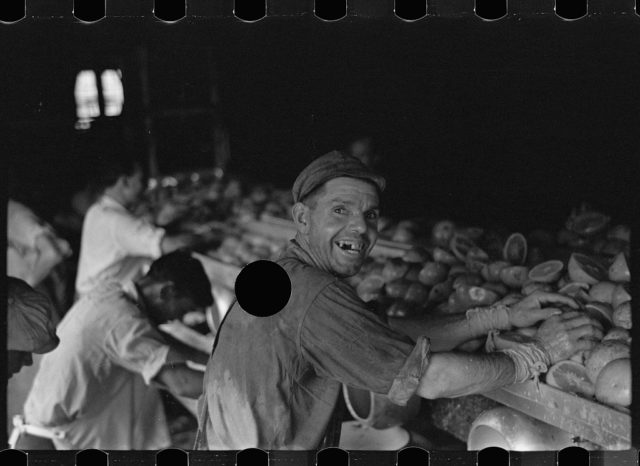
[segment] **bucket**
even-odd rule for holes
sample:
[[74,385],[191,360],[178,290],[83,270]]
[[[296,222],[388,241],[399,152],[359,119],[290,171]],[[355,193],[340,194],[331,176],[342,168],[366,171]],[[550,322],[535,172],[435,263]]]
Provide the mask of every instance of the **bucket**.
[[556,450],[575,445],[571,434],[556,427],[537,420],[511,408],[505,407],[499,407],[484,412],[472,423],[467,444],[468,450],[481,450],[488,447],[499,447],[509,451],[543,451]]
[[420,407],[420,398],[416,396],[411,397],[406,406],[400,406],[391,402],[386,395],[375,394],[367,390],[353,388],[343,385],[343,394],[347,407],[353,418],[361,424],[376,429],[387,429],[393,427],[402,425],[413,418],[418,414]]

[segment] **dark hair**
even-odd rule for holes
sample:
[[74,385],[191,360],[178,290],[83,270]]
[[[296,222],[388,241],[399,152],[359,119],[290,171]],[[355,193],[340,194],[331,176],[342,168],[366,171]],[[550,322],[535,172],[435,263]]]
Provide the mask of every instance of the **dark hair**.
[[147,276],[155,281],[171,281],[174,285],[178,293],[191,297],[198,306],[207,307],[212,305],[214,301],[211,291],[211,285],[209,280],[200,261],[191,256],[190,252],[183,250],[178,250],[165,255],[156,260],[152,263],[148,272]]

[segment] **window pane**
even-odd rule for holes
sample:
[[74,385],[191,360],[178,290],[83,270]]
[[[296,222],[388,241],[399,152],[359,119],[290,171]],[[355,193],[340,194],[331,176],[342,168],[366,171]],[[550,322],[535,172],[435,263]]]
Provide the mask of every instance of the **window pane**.
[[109,70],[104,70],[101,76],[103,97],[104,98],[105,112],[105,116],[116,116],[121,114],[124,101],[123,87],[121,79],[122,74],[120,70],[107,69]]
[[80,121],[86,122],[100,115],[98,100],[98,94],[96,80],[96,76],[94,72],[90,70],[83,70],[77,75],[74,92],[77,108],[77,116]]

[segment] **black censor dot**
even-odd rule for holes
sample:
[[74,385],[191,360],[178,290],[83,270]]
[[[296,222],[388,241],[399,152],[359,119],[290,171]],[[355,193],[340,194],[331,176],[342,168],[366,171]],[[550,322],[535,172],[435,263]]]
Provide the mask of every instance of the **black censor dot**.
[[283,309],[290,299],[291,291],[291,282],[288,275],[284,269],[274,262],[266,260],[258,260],[244,267],[235,280],[235,295],[242,309],[251,314],[258,317],[266,317],[271,316]]

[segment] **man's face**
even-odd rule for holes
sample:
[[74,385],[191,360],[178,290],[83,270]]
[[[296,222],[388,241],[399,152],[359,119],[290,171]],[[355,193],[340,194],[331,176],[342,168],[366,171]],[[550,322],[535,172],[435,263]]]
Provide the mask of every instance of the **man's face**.
[[32,356],[30,352],[14,350],[8,350],[7,353],[8,367],[7,365],[8,375],[10,377],[14,374],[19,372],[23,366],[29,366],[33,364]]
[[135,205],[141,198],[145,190],[145,178],[142,170],[138,168],[133,175],[126,177],[127,182],[126,183],[124,192],[128,205]]
[[309,207],[309,222],[307,236],[309,251],[320,268],[341,277],[353,276],[358,272],[376,242],[378,235],[377,227],[379,214],[379,200],[376,188],[368,182],[358,179],[346,177],[340,177],[327,181],[314,206]]

